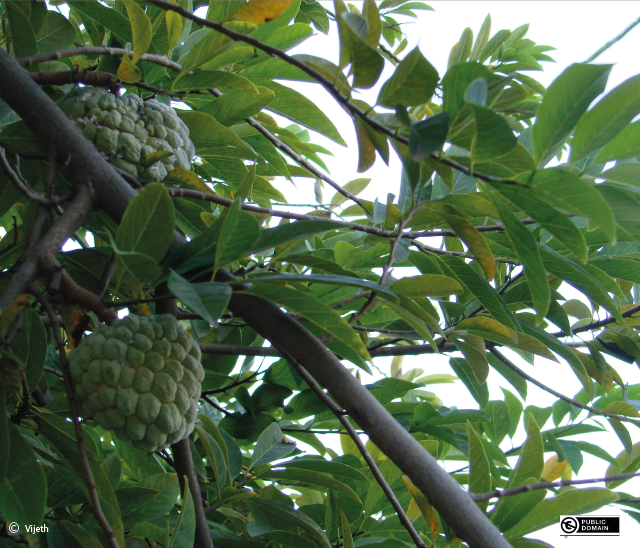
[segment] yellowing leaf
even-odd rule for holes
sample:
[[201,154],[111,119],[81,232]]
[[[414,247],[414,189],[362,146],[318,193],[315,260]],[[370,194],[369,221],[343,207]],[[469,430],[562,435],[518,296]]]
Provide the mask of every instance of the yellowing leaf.
[[128,54],[131,47],[128,43],[125,47],[126,53],[122,58],[117,71],[117,75],[118,79],[125,83],[133,84],[141,80],[142,76],[140,69],[133,63]]
[[29,294],[22,294],[16,298],[12,304],[0,313],[0,336],[4,337],[5,334],[8,327],[18,314],[25,306],[29,298]]
[[440,528],[438,520],[434,510],[429,502],[422,492],[415,487],[408,476],[401,476],[404,482],[411,493],[413,498],[425,519],[434,538],[436,538],[440,533]]
[[289,0],[251,0],[234,13],[232,17],[245,21],[257,24],[262,24],[276,19],[285,12],[292,2]]
[[[173,48],[177,45],[183,29],[181,16],[177,13],[169,10],[167,10],[165,14],[165,22],[167,27],[168,49],[167,53],[171,52]],[[169,0],[170,3],[176,4],[175,0]]]
[[460,331],[465,330],[475,332],[484,338],[489,338],[482,335],[486,334],[492,334],[509,339],[514,343],[517,341],[517,334],[512,330],[494,319],[486,317],[475,317],[465,319],[459,322],[456,327],[456,331]]
[[215,194],[205,182],[205,181],[193,172],[184,168],[176,168],[171,171],[163,181],[165,183],[177,183],[208,194]]
[[566,470],[571,470],[567,460],[558,463],[559,459],[558,454],[554,455],[545,462],[541,476],[543,480],[551,482],[563,476]]
[[143,54],[146,53],[150,46],[153,33],[151,23],[145,12],[139,4],[132,0],[128,0],[123,3],[126,9],[131,23],[133,42],[133,63],[139,61]]

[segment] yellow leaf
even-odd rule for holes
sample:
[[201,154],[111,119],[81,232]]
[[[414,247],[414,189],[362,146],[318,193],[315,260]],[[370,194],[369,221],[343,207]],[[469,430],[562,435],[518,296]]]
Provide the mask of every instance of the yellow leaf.
[[257,24],[262,24],[276,19],[285,12],[292,2],[289,0],[274,1],[268,0],[251,0],[234,13],[232,17],[245,21]]
[[562,477],[567,469],[570,471],[571,469],[566,460],[558,463],[559,459],[558,454],[554,455],[545,462],[543,470],[541,476],[542,479],[550,482]]
[[133,63],[139,61],[143,54],[146,53],[150,46],[153,33],[151,22],[142,8],[138,3],[132,0],[127,0],[123,3],[126,9],[131,23],[133,40]]
[[408,476],[401,476],[404,482],[411,493],[417,505],[425,519],[434,538],[436,538],[440,533],[440,527],[437,516],[430,503],[420,490],[415,487]]
[[17,316],[26,304],[29,298],[29,294],[22,294],[15,299],[13,303],[0,313],[0,336],[3,338],[8,327]]
[[515,343],[517,342],[518,336],[515,332],[494,319],[486,317],[475,317],[465,319],[459,322],[456,327],[456,331],[464,331],[462,330],[476,331],[490,333],[509,339]]
[[[117,76],[122,82],[131,84],[136,83],[143,77],[140,70],[131,60],[128,55],[128,50],[127,53],[123,56],[117,71]],[[130,43],[126,45],[130,47]]]
[[[167,28],[168,42],[168,53],[170,53],[177,44],[182,33],[183,26],[181,17],[178,13],[168,10],[165,12],[165,20]],[[175,0],[169,0],[172,4],[176,4]]]
[[193,172],[185,168],[176,168],[169,173],[163,182],[165,183],[178,184],[189,187],[195,190],[209,194],[216,194],[205,182],[205,181]]

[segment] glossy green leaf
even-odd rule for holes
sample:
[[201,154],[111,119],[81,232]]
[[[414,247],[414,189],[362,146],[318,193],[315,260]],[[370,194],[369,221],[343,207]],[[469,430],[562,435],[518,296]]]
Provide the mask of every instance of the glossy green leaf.
[[[613,160],[624,160],[640,156],[640,122],[635,122],[623,128],[614,138],[604,145],[593,161],[594,164],[607,162]],[[631,164],[618,164],[612,171],[617,170],[616,173],[637,167],[637,165]]]
[[173,203],[165,186],[160,183],[150,183],[144,187],[136,197],[130,201],[124,214],[116,234],[115,242],[120,251],[127,252],[136,252],[146,255],[159,262],[164,256],[172,242],[175,223],[175,212]]
[[214,282],[190,283],[172,270],[168,282],[169,290],[186,306],[191,310],[199,315],[211,325],[215,326],[218,320],[224,311],[231,297],[231,287],[226,284]]
[[151,44],[152,34],[152,29],[151,22],[144,11],[141,6],[134,2],[125,2],[124,6],[131,22],[133,49],[133,56],[132,60],[134,64],[141,58],[143,54],[147,52]]
[[423,55],[417,46],[398,64],[392,76],[385,82],[380,91],[377,102],[380,105],[392,108],[398,105],[411,106],[427,103],[431,98],[439,79],[438,72]]
[[320,234],[332,230],[343,228],[344,225],[336,221],[324,220],[313,220],[311,221],[297,222],[289,224],[283,224],[277,227],[267,230],[263,230],[262,235],[253,247],[251,251],[253,253],[277,246],[282,244],[316,234]]
[[249,466],[249,470],[258,465],[281,459],[285,457],[295,450],[296,446],[286,439],[277,423],[274,422],[265,429],[259,437],[255,448],[251,457],[251,462]]
[[345,494],[345,495],[358,503],[362,504],[359,497],[350,487],[328,475],[311,470],[302,470],[294,468],[288,468],[282,471],[274,470],[261,475],[262,478],[266,479],[286,482],[291,481],[309,484],[315,487],[319,487],[323,490],[332,490],[336,492]]
[[427,158],[434,152],[441,150],[446,140],[449,124],[449,113],[444,112],[415,123],[411,127],[409,145],[411,157],[414,161],[419,162]]
[[507,234],[521,261],[525,267],[525,277],[531,293],[534,307],[540,320],[547,314],[551,295],[551,291],[542,258],[538,249],[537,242],[530,230],[522,224],[513,212],[511,204],[499,196],[497,192],[492,192],[488,194],[497,209]]
[[193,498],[189,491],[189,485],[185,475],[183,499],[183,504],[172,532],[171,540],[167,548],[192,548],[194,545],[194,541],[196,529],[196,516]]
[[590,110],[581,118],[575,130],[573,139],[571,141],[571,162],[574,163],[594,152],[609,142],[625,128],[640,112],[640,76],[635,76],[625,81],[609,92]]
[[38,53],[38,49],[35,32],[30,22],[30,14],[26,13],[22,6],[20,6],[20,2],[9,1],[4,5],[11,35],[11,42],[14,49],[12,53],[16,57],[24,57],[34,55]]
[[401,294],[407,297],[438,297],[462,293],[462,286],[454,279],[446,276],[432,274],[416,276],[405,277],[393,283],[390,287],[391,291]]
[[603,92],[611,69],[611,65],[590,65],[577,63],[570,66],[549,86],[537,111],[537,119],[533,129],[533,144],[537,162],[543,162],[555,154],[558,148],[562,145],[594,99]]
[[220,123],[211,116],[202,112],[181,110],[179,113],[180,118],[186,123],[190,131],[190,138],[193,142],[196,148],[196,152],[200,155],[201,149],[230,146],[241,150],[237,151],[242,154],[246,154],[245,158],[252,159],[255,155],[234,132]]
[[320,327],[357,352],[366,359],[369,359],[369,354],[361,340],[345,319],[338,315],[338,313],[315,298],[305,293],[283,286],[265,284],[251,287],[246,293],[269,300],[292,311],[301,315],[314,324]]
[[254,96],[259,94],[257,87],[248,79],[240,75],[220,70],[199,70],[195,72],[180,78],[172,87],[172,91],[176,92],[197,91],[205,91],[213,88],[217,88],[225,92],[243,92]]
[[[472,426],[470,422],[467,422],[467,431],[469,442],[469,455],[470,461],[469,484],[469,491],[473,493],[483,493],[491,491],[491,480],[489,462],[480,438]],[[488,501],[479,502],[480,507],[485,510],[488,505]]]
[[[541,501],[545,499],[546,491],[542,489],[528,492],[524,492],[520,494],[502,499],[497,505],[494,513],[492,513],[492,521],[502,532],[510,529],[525,518]],[[530,478],[522,484],[535,484],[537,480]]]
[[117,10],[106,7],[96,0],[89,0],[72,4],[72,9],[78,12],[85,18],[88,18],[98,24],[103,26],[117,36],[123,43],[132,42],[133,40],[131,25],[128,19]]
[[476,140],[473,151],[477,161],[481,162],[507,155],[514,149],[517,143],[516,137],[504,118],[489,109],[474,104],[470,106],[474,114],[476,125]]

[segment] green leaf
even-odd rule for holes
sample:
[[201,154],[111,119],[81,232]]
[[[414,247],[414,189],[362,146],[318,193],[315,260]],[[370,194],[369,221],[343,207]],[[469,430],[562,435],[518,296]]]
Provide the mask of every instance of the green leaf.
[[543,163],[556,153],[557,149],[562,145],[594,99],[604,91],[612,65],[600,65],[572,64],[549,86],[537,111],[537,119],[533,129],[533,143],[536,160]]
[[354,74],[353,86],[357,88],[363,88],[367,89],[373,87],[379,79],[385,64],[384,58],[372,47],[365,41],[369,28],[367,20],[356,12],[344,11],[337,14],[337,19],[340,30],[342,45],[342,37],[348,42],[348,47],[350,51],[351,73]]
[[230,286],[226,284],[214,282],[194,283],[190,283],[172,270],[168,282],[169,290],[186,306],[191,310],[198,314],[212,326],[216,326],[218,320],[221,316],[230,300],[232,291]]
[[487,194],[498,210],[499,215],[508,236],[519,257],[525,268],[525,277],[532,296],[534,308],[540,321],[546,316],[551,298],[551,292],[545,268],[538,247],[537,242],[531,231],[519,221],[513,212],[509,202],[505,200],[495,191]]
[[[347,191],[356,196],[362,192],[369,184],[371,182],[371,178],[359,178],[351,181],[343,185],[343,189]],[[331,206],[338,206],[345,202],[348,198],[339,192],[336,192],[333,196],[330,202]]]
[[171,540],[167,548],[193,548],[196,529],[196,518],[194,502],[189,490],[189,484],[185,475],[184,482],[183,504],[171,536]]
[[226,454],[215,439],[207,432],[203,430],[200,426],[196,425],[195,429],[199,436],[208,458],[212,469],[218,492],[221,492],[225,487],[229,477],[229,473],[226,460],[225,461]]
[[524,212],[552,234],[570,250],[580,262],[586,262],[588,254],[586,243],[580,231],[568,218],[540,199],[540,193],[528,185],[519,185],[495,183],[487,183],[513,204]]
[[603,286],[594,277],[584,270],[581,266],[546,246],[540,244],[540,248],[541,256],[544,262],[544,267],[552,274],[562,279],[586,295],[594,302],[606,308],[619,322],[624,323],[620,311]]
[[476,125],[476,139],[474,151],[475,157],[478,162],[481,162],[507,155],[516,147],[517,140],[511,129],[504,118],[489,109],[476,105],[471,104],[470,107],[474,114]]
[[11,42],[13,46],[12,54],[16,57],[24,57],[37,54],[38,50],[35,33],[33,27],[31,26],[29,14],[26,13],[22,6],[20,6],[21,2],[9,1],[4,4],[11,34]]
[[636,197],[636,193],[632,191],[628,191],[612,185],[606,183],[596,186],[614,214],[616,224],[622,231],[630,236],[635,241],[640,242],[640,219],[637,214],[637,208],[640,207],[640,200]]
[[[327,475],[311,470],[304,470],[293,468],[280,471],[273,471],[260,474],[261,479],[273,480],[281,482],[286,481],[291,481],[305,483],[309,484],[315,487],[320,487],[324,490],[332,490],[343,494],[360,504],[363,504],[357,494],[349,487],[345,484]],[[278,469],[281,466],[277,465]]]
[[279,225],[280,226],[271,229],[263,230],[262,235],[250,251],[253,253],[275,247],[282,244],[316,234],[320,234],[332,230],[340,229],[344,227],[343,223],[337,221],[325,220],[312,220]]
[[587,489],[566,490],[556,497],[543,500],[534,507],[517,525],[505,532],[505,536],[509,539],[514,539],[558,522],[559,515],[576,514],[582,514],[594,511],[618,499],[618,495],[607,489],[592,488]]
[[491,29],[491,18],[489,14],[488,14],[483,23],[477,36],[471,52],[469,60],[472,61],[485,61],[481,56],[488,43]]
[[238,152],[246,155],[242,157],[252,159],[256,156],[239,137],[231,130],[220,123],[213,117],[202,112],[179,110],[178,114],[182,120],[186,123],[190,131],[190,138],[193,142],[196,148],[196,152],[200,155],[202,149],[230,146],[239,149]]
[[[467,422],[467,431],[469,442],[469,457],[470,461],[469,484],[469,491],[473,493],[483,493],[491,491],[491,486],[490,465],[482,443],[478,435],[472,426],[470,422]],[[477,504],[485,511],[488,505],[488,501],[484,501]]]
[[[203,31],[204,36],[192,46],[184,58],[180,59],[182,65],[182,69],[180,75],[183,77],[196,68],[208,62],[216,56],[232,48],[233,44],[231,38],[216,31],[212,30]],[[232,21],[224,25],[231,30],[247,35],[252,33],[257,27],[252,23],[241,21]]]
[[392,108],[398,105],[407,106],[413,106],[426,103],[431,99],[439,79],[438,72],[423,55],[417,46],[397,65],[393,74],[383,85],[378,96],[377,104]]
[[343,544],[344,548],[354,548],[354,545],[351,531],[349,523],[346,516],[341,508],[339,508],[342,530],[342,536]]
[[66,17],[57,11],[49,10],[47,13],[47,17],[44,25],[37,34],[37,45],[39,53],[43,53],[66,49],[72,47],[75,37],[75,32],[74,28]]
[[475,377],[474,372],[467,360],[460,358],[450,358],[449,363],[454,372],[460,379],[470,392],[473,398],[477,401],[481,408],[485,408],[489,400],[489,390],[488,385],[486,382],[482,384],[478,383]]
[[140,5],[135,2],[125,2],[124,4],[131,23],[132,32],[133,54],[132,62],[135,63],[141,58],[143,54],[147,52],[151,44],[152,32],[151,22]]
[[511,473],[508,488],[517,487],[524,484],[529,478],[533,478],[536,482],[539,481],[544,465],[543,457],[544,453],[543,440],[538,426],[533,417],[530,417],[527,426],[527,438],[521,450],[516,466]]
[[207,90],[215,87],[223,91],[238,92],[243,92],[255,96],[259,94],[258,88],[248,79],[238,74],[220,70],[199,70],[175,81],[171,89],[175,92]]
[[18,426],[9,425],[9,452],[7,464],[8,473],[0,485],[0,511],[7,522],[17,522],[22,532],[26,531],[25,526],[37,523],[42,523],[47,499],[46,480],[43,471],[38,464],[30,446],[21,435]]
[[[631,158],[635,158],[640,155],[640,122],[634,122],[623,129],[610,141],[604,146],[593,160],[593,164],[605,163],[612,160],[623,160]],[[605,173],[615,172],[616,174],[637,168],[637,164],[619,164],[614,168]],[[635,179],[630,181],[625,180],[624,183],[634,186],[637,184]],[[610,176],[614,175],[610,173]]]
[[[251,116],[258,114],[262,108],[266,107],[274,99],[275,95],[271,90],[263,87],[257,87],[257,94],[243,91],[235,91],[231,94],[226,94],[218,98],[211,102],[202,109],[203,112],[212,116],[219,122],[225,126],[229,127]],[[227,75],[233,73],[223,72]]]
[[218,239],[215,253],[214,270],[220,267],[237,260],[248,254],[260,236],[260,228],[256,220],[252,215],[241,210],[241,199],[236,199],[227,211],[227,215],[223,218]]
[[450,67],[442,80],[442,84],[444,91],[444,101],[443,110],[449,112],[453,118],[465,104],[465,96],[467,89],[472,82],[478,78],[482,78],[488,82],[492,80],[492,73],[484,66],[476,62],[470,63],[459,63]]
[[[386,295],[388,299],[397,301],[397,297],[394,292],[394,289],[384,287],[372,282],[351,276],[320,274],[265,274],[263,275],[253,276],[248,280],[253,284],[280,282],[286,283],[289,282],[305,282],[311,284],[317,283],[344,286],[356,287]],[[449,281],[458,284],[454,280],[448,279]],[[446,291],[446,287],[442,290]]]
[[326,114],[312,101],[302,94],[290,88],[271,80],[254,78],[253,80],[256,85],[270,89],[275,94],[275,98],[266,108],[294,122],[298,123],[323,135],[341,145],[346,146],[346,143],[340,135],[334,124]]
[[[501,500],[492,514],[491,520],[502,532],[513,527],[527,516],[541,501],[545,499],[546,491],[542,489],[529,492],[525,492],[514,496],[507,497]],[[523,484],[534,484],[538,482],[533,478],[528,478]]]
[[292,443],[286,439],[277,423],[273,422],[260,434],[255,448],[251,457],[251,462],[248,469],[249,471],[256,466],[284,458],[296,449],[295,443]]
[[178,498],[180,491],[177,475],[172,473],[163,473],[149,476],[137,483],[135,487],[117,488],[116,493],[122,513],[124,527],[129,528],[134,524],[145,519],[155,519],[163,517],[172,510]]
[[305,536],[313,538],[318,545],[327,548],[331,548],[331,544],[322,529],[311,519],[301,512],[279,502],[253,497],[246,499],[246,503],[255,519],[269,524],[275,529],[286,530],[292,532],[297,532],[299,528],[305,531]]
[[528,173],[522,182],[527,182],[541,192],[539,198],[547,203],[587,219],[602,230],[610,241],[614,241],[616,232],[614,215],[607,202],[598,191],[598,186],[591,185],[572,173],[558,168],[552,168],[536,171],[532,178]]
[[594,152],[609,142],[625,128],[640,112],[640,74],[627,80],[609,92],[590,110],[581,118],[575,130],[573,139],[571,141],[571,164]]
[[411,157],[414,161],[419,162],[429,157],[433,152],[441,150],[446,140],[450,118],[449,113],[445,112],[428,118],[425,120],[412,124],[410,133],[409,146]]
[[457,210],[453,207],[447,204],[435,202],[426,204],[423,207],[437,211],[463,242],[468,246],[470,251],[478,262],[488,280],[493,280],[495,273],[495,259],[485,239],[473,225]]
[[[10,439],[9,422],[5,412],[4,411],[0,417],[0,485],[4,482],[8,468],[10,457]],[[0,387],[0,409],[5,410],[6,408],[6,400],[7,390],[4,385]]]
[[292,311],[301,315],[314,324],[334,336],[366,359],[371,359],[361,339],[344,318],[339,315],[336,311],[322,303],[314,297],[287,287],[266,284],[251,287],[246,293],[269,300]]
[[23,318],[21,327],[12,340],[10,348],[22,361],[28,386],[31,391],[36,388],[43,372],[47,353],[47,335],[45,329],[38,313],[32,307],[25,311]]
[[98,538],[88,531],[83,526],[67,520],[61,520],[59,523],[78,543],[80,545],[87,548],[101,548],[102,545]]
[[173,203],[165,186],[160,183],[150,183],[145,186],[136,197],[129,202],[117,231],[115,242],[119,250],[126,252],[137,252],[148,256],[158,262],[162,260],[173,240],[175,221],[175,213]]
[[124,532],[120,508],[112,485],[105,473],[98,463],[94,460],[90,458],[89,462],[96,487],[100,504],[105,517],[111,527],[118,545],[124,546]]
[[405,277],[395,282],[390,286],[390,290],[408,297],[439,297],[462,293],[462,286],[454,279],[446,276],[433,274],[428,275],[410,276]]
[[96,0],[88,0],[90,1],[75,2],[71,5],[72,9],[80,13],[84,18],[88,18],[94,21],[99,25],[101,25],[118,37],[123,43],[132,42],[133,38],[130,21],[117,10],[112,8],[108,8],[104,6]]

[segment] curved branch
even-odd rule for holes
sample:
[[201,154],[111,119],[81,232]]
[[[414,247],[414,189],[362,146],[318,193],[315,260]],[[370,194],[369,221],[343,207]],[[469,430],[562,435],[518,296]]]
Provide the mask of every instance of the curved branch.
[[[16,60],[22,67],[26,67],[43,62],[62,59],[79,55],[86,55],[109,56],[123,57],[126,53],[124,49],[120,48],[106,47],[91,47],[88,46],[50,52],[42,53],[26,57],[18,58]],[[146,53],[141,56],[141,61],[146,62],[150,62],[170,69],[178,72],[183,68],[179,64],[170,60],[164,56]]]
[[628,422],[635,424],[636,426],[640,426],[640,419],[635,419],[625,416],[613,413],[609,413],[582,403],[574,399],[563,395],[530,376],[519,368],[505,356],[493,345],[487,345],[488,350],[498,358],[501,362],[520,376],[545,391],[574,406],[588,411],[593,414]]
[[585,479],[579,480],[562,480],[555,482],[543,482],[532,484],[528,484],[508,489],[500,490],[495,490],[490,492],[473,494],[471,496],[476,502],[487,501],[493,498],[502,498],[536,490],[545,489],[552,489],[575,485],[627,480],[636,477],[640,476],[640,472],[635,473],[629,473],[609,476],[602,478]]

